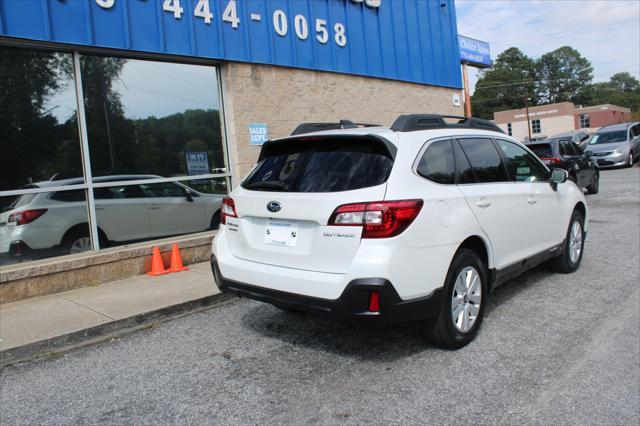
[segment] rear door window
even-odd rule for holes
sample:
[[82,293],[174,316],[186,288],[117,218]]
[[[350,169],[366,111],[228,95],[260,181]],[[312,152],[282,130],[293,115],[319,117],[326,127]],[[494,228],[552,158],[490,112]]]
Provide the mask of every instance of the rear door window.
[[483,138],[467,138],[458,140],[470,163],[478,183],[505,182],[509,180],[502,160],[491,139]]
[[393,165],[391,155],[383,143],[376,140],[367,140],[351,138],[329,138],[315,137],[307,139],[277,142],[266,149],[260,162],[242,184],[243,188],[251,190],[286,192],[336,192],[360,189],[380,185],[387,181]]
[[454,156],[450,140],[440,140],[432,143],[425,152],[419,162],[416,170],[419,175],[434,182],[442,184],[455,184],[455,165]]

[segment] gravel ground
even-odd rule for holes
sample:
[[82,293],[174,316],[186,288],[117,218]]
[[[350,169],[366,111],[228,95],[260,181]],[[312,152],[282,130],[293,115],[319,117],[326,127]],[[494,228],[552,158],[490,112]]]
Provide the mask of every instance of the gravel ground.
[[3,425],[33,423],[56,424],[66,423],[153,424],[182,423],[322,423],[383,423],[634,424],[640,424],[640,296],[640,168],[602,171],[601,193],[587,198],[591,211],[591,228],[581,269],[572,275],[556,275],[540,267],[496,289],[491,298],[483,327],[476,340],[460,351],[445,351],[433,347],[422,339],[418,326],[353,327],[310,315],[286,313],[268,305],[243,300],[171,321],[157,327],[58,357],[4,368],[0,378],[0,421]]

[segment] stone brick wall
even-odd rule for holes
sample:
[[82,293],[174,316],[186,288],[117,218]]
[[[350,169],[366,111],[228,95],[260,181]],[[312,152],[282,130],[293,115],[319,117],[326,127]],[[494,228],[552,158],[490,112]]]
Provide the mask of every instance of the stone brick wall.
[[227,124],[231,162],[238,178],[242,179],[256,162],[261,147],[249,145],[249,123],[267,123],[270,139],[287,136],[300,122],[336,122],[343,118],[356,122],[375,123],[389,126],[400,114],[415,113],[435,113],[464,115],[463,108],[453,106],[453,94],[460,91],[453,89],[365,77],[324,72],[259,65],[229,63],[224,66],[223,75],[225,87],[225,115]]

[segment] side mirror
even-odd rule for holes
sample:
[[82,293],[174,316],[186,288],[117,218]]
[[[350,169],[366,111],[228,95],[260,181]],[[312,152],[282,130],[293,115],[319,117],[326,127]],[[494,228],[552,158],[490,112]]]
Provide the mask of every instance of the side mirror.
[[192,191],[187,189],[186,191],[185,189],[185,196],[187,201],[189,202],[193,202],[193,195]]
[[563,183],[565,183],[568,179],[568,172],[565,170],[556,168],[551,171],[550,184],[554,191],[557,191],[557,185]]

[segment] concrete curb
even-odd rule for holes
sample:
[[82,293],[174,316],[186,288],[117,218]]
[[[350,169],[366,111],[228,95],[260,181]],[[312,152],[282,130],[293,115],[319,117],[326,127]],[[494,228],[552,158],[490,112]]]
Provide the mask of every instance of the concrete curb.
[[40,358],[53,357],[67,351],[98,343],[143,329],[152,327],[158,323],[178,318],[185,315],[201,311],[236,300],[235,297],[219,293],[179,304],[139,314],[131,317],[118,320],[44,340],[5,350],[0,352],[0,368]]

